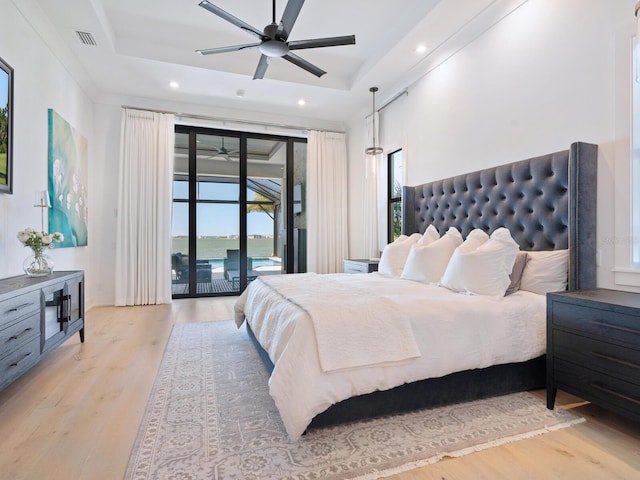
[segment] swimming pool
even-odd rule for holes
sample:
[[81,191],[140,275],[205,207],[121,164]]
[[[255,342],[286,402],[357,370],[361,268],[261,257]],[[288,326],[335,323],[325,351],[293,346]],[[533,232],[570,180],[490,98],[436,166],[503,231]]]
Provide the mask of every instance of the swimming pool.
[[[251,257],[252,261],[252,268],[255,269],[258,267],[281,267],[281,260],[276,257]],[[212,269],[223,268],[224,259],[219,258],[215,259],[208,259],[210,265]]]

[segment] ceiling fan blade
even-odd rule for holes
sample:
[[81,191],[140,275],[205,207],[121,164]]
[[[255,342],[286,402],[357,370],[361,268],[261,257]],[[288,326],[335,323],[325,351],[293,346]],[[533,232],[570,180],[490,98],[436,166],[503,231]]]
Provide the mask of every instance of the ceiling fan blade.
[[253,44],[248,44],[231,46],[196,50],[196,53],[203,55],[207,55],[223,53],[238,51],[246,49],[250,49],[259,47],[260,45],[258,42]]
[[286,40],[290,34],[294,24],[298,16],[303,5],[305,0],[289,0],[285,8],[278,30],[279,37]]
[[289,50],[307,49],[311,48],[326,47],[348,45],[354,45],[356,42],[355,35],[350,35],[346,36],[330,37],[325,38],[311,39],[294,41],[288,42]]
[[269,57],[263,54],[261,57],[254,75],[253,79],[263,79],[269,64]]
[[307,71],[313,74],[318,77],[320,77],[326,73],[326,72],[310,63],[307,61],[296,55],[291,53],[288,53],[282,57],[282,58]]
[[263,41],[265,38],[263,32],[241,20],[216,6],[206,0],[204,0],[199,3],[199,6],[218,16],[232,24],[254,35]]

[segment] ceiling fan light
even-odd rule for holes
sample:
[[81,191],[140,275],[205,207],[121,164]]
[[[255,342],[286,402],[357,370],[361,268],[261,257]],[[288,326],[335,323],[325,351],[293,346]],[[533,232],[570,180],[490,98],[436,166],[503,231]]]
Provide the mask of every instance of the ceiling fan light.
[[276,0],[272,0],[272,22],[261,31],[256,28],[206,0],[202,0],[198,5],[204,9],[259,39],[259,43],[196,50],[197,54],[204,55],[218,54],[256,48],[260,49],[261,57],[252,79],[263,79],[268,66],[268,59],[275,57],[280,57],[316,76],[321,78],[326,72],[307,61],[290,52],[290,50],[296,50],[347,45],[355,45],[355,35],[337,37],[319,38],[289,42],[288,38],[303,5],[305,0],[288,0],[280,21],[276,23]]
[[284,42],[277,40],[268,40],[261,43],[259,47],[260,52],[265,55],[269,57],[281,57],[287,54],[289,51],[288,45]]

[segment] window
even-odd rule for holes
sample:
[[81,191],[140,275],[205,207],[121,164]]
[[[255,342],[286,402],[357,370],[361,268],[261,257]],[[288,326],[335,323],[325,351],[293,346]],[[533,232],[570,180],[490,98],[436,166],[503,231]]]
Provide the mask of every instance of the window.
[[[622,67],[622,62],[628,62],[628,57],[621,55],[617,69],[624,73],[623,77],[616,79],[622,93],[631,84],[631,121],[630,130],[631,142],[626,146],[617,149],[616,154],[629,161],[616,161],[615,176],[615,236],[603,238],[605,242],[613,242],[614,256],[614,277],[616,285],[627,287],[640,287],[640,152],[640,65],[639,61],[640,51],[639,37],[633,37],[632,59],[630,73]],[[620,130],[616,132],[616,138],[625,138],[629,133],[629,125],[624,122],[619,122]],[[625,115],[629,112],[619,110],[616,114]],[[619,102],[621,106],[627,107],[623,102]]]
[[640,64],[639,60],[640,52],[640,44],[637,39],[634,39],[633,69],[632,90],[632,134],[631,175],[631,250],[631,263],[633,268],[640,268]]
[[401,211],[402,202],[403,173],[402,150],[400,149],[388,154],[388,242],[392,242],[401,235],[402,225],[402,218]]

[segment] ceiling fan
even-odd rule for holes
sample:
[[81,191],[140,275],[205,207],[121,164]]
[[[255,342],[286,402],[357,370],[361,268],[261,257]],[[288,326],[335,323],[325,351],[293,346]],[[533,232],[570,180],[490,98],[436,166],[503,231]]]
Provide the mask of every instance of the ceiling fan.
[[238,158],[237,153],[238,155],[238,150],[230,150],[225,148],[224,141],[224,137],[222,137],[222,144],[220,148],[216,148],[216,152],[212,155],[211,155],[206,158],[214,158],[218,157],[223,158],[227,161],[232,161],[233,158]]
[[258,48],[262,54],[255,72],[253,79],[263,79],[270,60],[274,57],[280,57],[320,78],[326,72],[295,54],[291,52],[295,50],[355,44],[355,35],[302,40],[288,41],[289,36],[305,0],[289,0],[286,6],[280,23],[276,23],[275,17],[276,13],[276,0],[273,0],[273,6],[272,23],[266,26],[262,32],[207,1],[203,0],[198,4],[203,8],[255,36],[261,41],[257,43],[247,44],[225,47],[195,50],[202,55],[207,55],[237,51],[247,49]]

